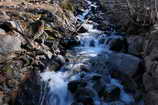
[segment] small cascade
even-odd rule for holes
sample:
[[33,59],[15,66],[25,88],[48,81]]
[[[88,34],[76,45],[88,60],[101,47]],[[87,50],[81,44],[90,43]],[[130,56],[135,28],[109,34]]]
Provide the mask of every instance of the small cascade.
[[62,72],[43,72],[45,73],[41,73],[42,80],[47,83],[49,84],[49,91],[47,95],[46,94],[46,99],[47,99],[45,103],[45,105],[70,105],[72,103],[72,99],[70,98],[72,98],[67,88],[67,84],[68,82],[66,78],[67,76],[67,74]]
[[78,37],[81,43],[81,46],[75,47],[76,48],[74,49],[79,51],[79,55],[85,54],[90,56],[94,56],[93,57],[98,55],[100,53],[105,50],[105,46],[104,45],[99,43],[99,40],[98,40],[96,35],[92,35],[88,33],[84,33],[86,34],[80,35]]
[[[117,38],[121,36],[117,36],[113,35],[110,36],[103,34],[100,33],[102,32],[94,28],[93,24],[84,24],[83,27],[89,31],[85,33],[83,33],[77,36],[80,42],[80,45],[73,48],[72,51],[76,55],[73,57],[84,57],[78,62],[72,62],[69,64],[68,62],[66,65],[67,66],[70,68],[69,71],[64,69],[65,67],[65,65],[61,68],[62,69],[57,72],[47,72],[41,73],[42,81],[48,83],[49,91],[47,95],[46,94],[45,105],[72,105],[73,99],[73,95],[69,92],[68,87],[68,83],[73,80],[77,80],[80,79],[80,73],[71,73],[73,72],[73,68],[77,68],[77,66],[79,66],[83,64],[86,60],[90,60],[90,58],[95,57],[101,53],[104,52],[109,53],[113,52],[109,50],[109,46],[107,45],[106,44],[110,38]],[[111,78],[110,79],[109,88],[111,88],[111,86],[115,86],[119,88],[121,92],[119,101],[120,100],[126,104],[116,104],[119,105],[129,105],[133,104],[135,100],[134,100],[133,96],[129,94],[124,91],[124,88],[118,80]],[[92,2],[88,1],[87,2],[89,6],[87,10],[85,10],[83,14],[77,16],[76,18],[82,21],[85,21],[86,16],[88,15],[91,10],[91,6],[95,6],[94,7],[97,5],[90,3]],[[97,99],[95,103],[95,105],[113,105],[113,104],[102,102],[102,99]]]

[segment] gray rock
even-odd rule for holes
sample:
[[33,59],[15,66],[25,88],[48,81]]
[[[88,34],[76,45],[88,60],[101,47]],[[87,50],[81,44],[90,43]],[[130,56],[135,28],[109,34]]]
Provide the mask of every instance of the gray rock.
[[95,80],[93,84],[93,88],[95,89],[97,93],[101,92],[102,89],[106,87],[106,83],[102,78],[98,80]]
[[75,93],[76,92],[78,88],[86,87],[87,83],[85,81],[75,80],[74,81],[70,81],[68,84],[68,88],[71,93]]
[[8,35],[0,35],[0,53],[2,54],[6,54],[10,53],[14,51],[18,51],[21,50],[21,38],[17,36],[12,35],[14,36]]
[[156,90],[152,90],[154,91],[150,91],[149,94],[148,92],[145,98],[145,105],[157,105],[158,101],[158,92]]
[[128,53],[135,55],[140,55],[143,50],[144,38],[143,36],[132,36],[128,38],[128,46],[129,44],[128,49]]
[[121,51],[126,52],[126,51],[128,48],[128,46],[126,38],[123,38],[125,37],[115,35],[115,36],[112,37],[108,39],[106,44],[110,45],[109,46],[109,48],[110,50],[120,52]]
[[56,71],[60,70],[61,64],[57,63],[59,62],[53,61],[52,62],[49,68],[51,72],[52,71]]
[[59,55],[56,57],[56,61],[62,65],[65,64],[65,59],[62,55]]
[[139,71],[140,62],[141,64],[141,59],[140,59],[137,57],[130,55],[122,53],[111,53],[109,56],[109,60],[108,60],[110,64],[115,65],[115,69],[126,74],[130,76],[133,76],[137,71],[138,69]]
[[85,88],[80,88],[76,91],[75,96],[76,99],[79,99],[83,97],[87,97],[96,98],[97,96],[97,94],[95,90],[91,88],[87,87]]
[[4,102],[3,101],[4,96],[0,96],[0,105],[3,105]]

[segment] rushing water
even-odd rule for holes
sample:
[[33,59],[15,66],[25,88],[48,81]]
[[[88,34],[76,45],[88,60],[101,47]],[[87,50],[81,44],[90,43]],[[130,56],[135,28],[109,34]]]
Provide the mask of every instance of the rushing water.
[[[45,104],[48,105],[71,105],[71,104],[73,101],[73,97],[69,91],[68,90],[67,85],[70,80],[76,80],[80,78],[77,74],[72,75],[69,71],[63,70],[63,67],[60,71],[56,72],[47,72],[41,73],[42,80],[45,82],[48,82],[49,86],[49,91],[46,97],[46,101]],[[101,53],[101,52],[105,51],[109,53],[111,52],[105,44],[99,42],[103,38],[105,38],[103,39],[110,38],[105,35],[101,35],[105,37],[101,37],[100,38],[101,31],[98,30],[93,28],[93,24],[83,24],[83,25],[88,31],[89,32],[78,35],[78,37],[80,41],[80,46],[77,46],[73,48],[72,52],[74,52],[76,56],[73,57],[82,57],[83,59],[76,63],[74,62],[66,65],[72,70],[74,66],[82,65],[82,62],[84,62],[92,57],[94,57]],[[121,91],[120,96],[120,100],[129,105],[134,102],[134,100],[133,96],[128,94],[125,92],[123,87],[119,81],[115,79],[111,78],[110,80],[109,87],[109,89],[111,85],[118,87]],[[89,1],[86,2],[90,5],[88,8],[82,15],[79,15],[76,17],[82,21],[85,21],[85,18],[91,10],[91,6],[96,6]],[[99,101],[101,100],[96,100],[95,104],[98,105],[111,105],[110,103],[106,103]],[[115,38],[117,36],[112,36],[112,38]],[[118,105],[120,105],[119,103]]]

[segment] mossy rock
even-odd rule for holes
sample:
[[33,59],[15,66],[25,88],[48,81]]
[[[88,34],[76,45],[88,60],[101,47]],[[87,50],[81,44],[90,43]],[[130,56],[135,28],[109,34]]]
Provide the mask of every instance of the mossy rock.
[[6,65],[2,68],[3,73],[4,72],[12,72],[13,70],[13,69],[10,64],[8,64]]

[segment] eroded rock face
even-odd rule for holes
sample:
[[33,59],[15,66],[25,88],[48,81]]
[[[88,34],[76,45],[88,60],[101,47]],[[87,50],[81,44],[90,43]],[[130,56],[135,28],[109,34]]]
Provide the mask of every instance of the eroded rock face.
[[[97,70],[95,71],[99,73],[100,71],[103,75],[103,71],[105,74],[109,74],[107,73],[111,70],[117,70],[130,76],[133,76],[139,69],[139,67],[142,61],[137,57],[130,55],[122,53],[116,53],[114,52],[109,54],[105,55],[107,54],[102,54],[95,58],[91,58],[93,59],[89,62],[92,62],[93,67],[92,69]],[[101,65],[103,66],[100,66]]]
[[[117,4],[117,0],[99,0],[100,3],[102,8],[103,12],[104,13],[106,14],[108,18],[107,18],[110,23],[121,25],[121,26],[126,25],[129,23],[129,19],[128,8],[124,7],[125,6],[119,5]],[[120,0],[119,2],[124,4],[125,5],[127,4],[126,0]]]
[[128,38],[128,53],[131,53],[129,54],[140,56],[141,54],[142,51],[143,53],[143,48],[144,44],[143,46],[144,42],[144,37],[142,36],[131,36],[129,37]]
[[157,59],[158,55],[158,42],[157,35],[158,31],[156,30],[154,31],[152,31],[148,38],[145,41],[145,50],[144,48],[145,54],[146,72],[143,77],[143,81],[145,88],[145,89],[147,92],[145,100],[145,105],[157,105],[158,103],[157,98],[158,100],[158,93],[157,95],[158,87],[158,63]]

